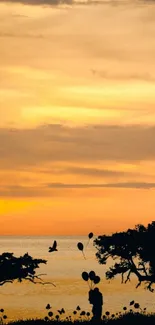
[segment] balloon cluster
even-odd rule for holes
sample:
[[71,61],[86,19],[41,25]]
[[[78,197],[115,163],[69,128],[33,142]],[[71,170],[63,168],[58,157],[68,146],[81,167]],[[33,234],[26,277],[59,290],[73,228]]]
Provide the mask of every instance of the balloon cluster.
[[94,285],[98,284],[100,281],[100,277],[96,275],[94,271],[91,271],[88,273],[84,271],[82,274],[82,277],[84,281],[88,282],[89,288],[92,289]]
[[[83,257],[86,259],[84,252],[84,247],[83,243],[79,242],[78,242],[77,246],[80,251],[82,251]],[[92,239],[94,235],[93,234],[91,231],[88,235],[88,241],[86,247],[87,247],[90,241],[90,239]]]

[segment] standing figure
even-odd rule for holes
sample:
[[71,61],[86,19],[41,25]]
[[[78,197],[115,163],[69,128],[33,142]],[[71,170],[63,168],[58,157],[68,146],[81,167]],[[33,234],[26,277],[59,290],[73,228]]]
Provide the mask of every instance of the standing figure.
[[89,291],[89,300],[90,304],[92,304],[93,305],[92,310],[93,315],[92,320],[92,321],[99,322],[101,321],[102,312],[103,298],[102,294],[97,287],[95,288],[94,289]]

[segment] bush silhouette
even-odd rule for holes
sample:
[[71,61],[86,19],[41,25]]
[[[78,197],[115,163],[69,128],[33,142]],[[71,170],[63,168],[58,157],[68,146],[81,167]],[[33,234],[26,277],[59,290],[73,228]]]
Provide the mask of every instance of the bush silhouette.
[[14,253],[7,253],[9,252],[1,254],[0,257],[0,286],[4,285],[6,283],[13,283],[16,279],[20,282],[24,281],[22,280],[27,280],[34,283],[40,283],[45,284],[42,280],[39,275],[36,275],[36,269],[40,267],[38,266],[41,264],[46,264],[46,261],[42,259],[33,259],[27,252],[24,256],[16,257],[12,254]]

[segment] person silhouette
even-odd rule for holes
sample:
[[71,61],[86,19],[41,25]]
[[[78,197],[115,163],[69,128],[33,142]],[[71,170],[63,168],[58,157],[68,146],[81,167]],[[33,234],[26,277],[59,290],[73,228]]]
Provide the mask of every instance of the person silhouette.
[[90,290],[89,293],[89,300],[90,304],[92,304],[93,305],[92,310],[93,318],[92,316],[92,321],[99,322],[101,321],[102,312],[103,298],[102,294],[97,287],[92,290]]

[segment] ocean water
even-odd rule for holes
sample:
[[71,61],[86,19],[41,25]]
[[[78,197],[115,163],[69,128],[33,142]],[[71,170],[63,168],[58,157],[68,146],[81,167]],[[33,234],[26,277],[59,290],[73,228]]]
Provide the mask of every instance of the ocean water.
[[[27,282],[18,283],[16,282],[12,284],[8,283],[0,287],[0,308],[4,308],[9,320],[18,319],[22,319],[38,317],[44,317],[47,315],[46,304],[50,303],[54,312],[63,307],[65,308],[67,315],[72,315],[74,309],[79,305],[84,310],[91,311],[91,307],[88,302],[88,292],[89,290],[88,283],[82,280],[81,275],[82,271],[89,271],[94,270],[101,278],[101,283],[98,285],[103,295],[104,303],[103,311],[117,312],[121,311],[124,306],[129,307],[129,302],[134,299],[137,302],[139,302],[142,308],[146,307],[148,311],[155,311],[155,295],[147,291],[142,287],[138,289],[135,288],[136,282],[134,278],[131,283],[125,284],[121,284],[121,278],[110,281],[105,280],[105,272],[108,266],[99,265],[95,256],[96,250],[91,240],[85,251],[86,259],[83,258],[82,254],[77,248],[77,244],[80,240],[85,246],[89,239],[83,236],[79,237],[60,236],[50,237],[20,237],[4,236],[0,238],[0,254],[4,252],[13,252],[17,257],[27,252],[35,258],[42,258],[47,260],[47,265],[41,266],[38,270],[38,274],[46,274],[41,277],[46,281],[54,282],[56,288],[50,284],[44,285],[37,284],[37,285]],[[56,238],[58,245],[58,252],[48,253],[48,248]]]

